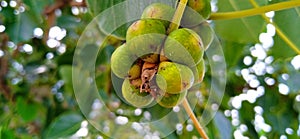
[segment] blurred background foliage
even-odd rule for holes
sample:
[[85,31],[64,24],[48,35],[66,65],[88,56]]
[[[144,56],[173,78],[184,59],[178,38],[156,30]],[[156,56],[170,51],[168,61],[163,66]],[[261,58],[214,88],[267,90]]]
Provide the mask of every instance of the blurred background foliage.
[[[125,0],[0,0],[0,138],[4,139],[23,138],[108,138],[102,133],[97,130],[85,120],[84,116],[79,108],[73,92],[72,79],[72,65],[74,52],[79,38],[88,24],[100,13],[106,9]],[[258,138],[262,139],[269,138],[300,138],[299,114],[300,108],[300,55],[277,34],[275,30],[281,30],[299,50],[300,46],[300,8],[293,8],[245,18],[208,21],[221,42],[227,65],[227,84],[222,103],[218,105],[219,109],[212,109],[216,111],[215,118],[204,128],[211,138]],[[98,53],[103,57],[97,61],[95,73],[98,88],[105,103],[111,110],[113,115],[121,115],[128,109],[135,109],[136,115],[128,118],[138,120],[149,115],[146,110],[134,108],[123,103],[114,93],[110,79],[109,63],[111,54],[123,41],[110,36],[106,41],[106,47]],[[212,0],[212,12],[223,12],[236,11],[254,8],[253,1],[225,0]],[[176,124],[176,130],[166,138],[200,138],[190,120]],[[208,68],[205,79],[201,86],[199,101],[194,110],[195,114],[200,117],[204,108],[210,84],[210,73]],[[256,0],[257,4],[261,6],[282,2],[287,0]],[[171,110],[158,107],[153,110],[158,112],[151,118],[158,118],[165,113]],[[159,138],[158,134],[146,133],[138,137],[145,136],[145,138]],[[125,133],[120,131],[111,131],[110,134]],[[123,139],[131,135],[122,135]],[[106,125],[112,129],[113,125]],[[269,21],[261,16],[266,16]],[[93,44],[97,47],[100,44]]]

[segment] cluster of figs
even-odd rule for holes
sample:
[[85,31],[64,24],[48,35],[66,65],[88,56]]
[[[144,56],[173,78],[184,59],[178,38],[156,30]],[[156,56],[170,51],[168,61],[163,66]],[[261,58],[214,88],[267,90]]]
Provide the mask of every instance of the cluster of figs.
[[[181,103],[189,91],[188,90],[193,86],[202,82],[205,72],[205,63],[203,58],[204,52],[209,45],[210,41],[203,41],[197,30],[199,33],[199,27],[195,26],[190,28],[182,27],[171,32],[167,32],[175,11],[173,7],[160,3],[153,3],[144,9],[141,19],[131,24],[126,33],[126,42],[117,48],[113,53],[111,59],[111,68],[113,73],[118,77],[123,79],[122,90],[122,96],[128,103],[136,107],[145,107],[157,103],[163,107],[171,108]],[[181,21],[187,24],[189,23],[184,21],[185,15]]]

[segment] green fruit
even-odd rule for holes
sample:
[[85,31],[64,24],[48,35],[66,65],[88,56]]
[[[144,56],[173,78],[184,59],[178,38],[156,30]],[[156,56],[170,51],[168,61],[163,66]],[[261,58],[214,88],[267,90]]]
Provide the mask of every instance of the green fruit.
[[211,9],[210,0],[188,0],[188,1],[187,5],[196,11],[206,19],[210,16],[211,12]]
[[214,38],[214,33],[208,22],[204,21],[206,22],[201,23],[201,24],[196,26],[192,28],[191,29],[197,33],[200,37],[202,40],[204,49],[207,50],[212,42]]
[[132,80],[132,79],[136,79],[140,77],[142,68],[141,65],[141,63],[135,63],[130,69],[128,73],[128,78]]
[[153,19],[160,19],[161,21],[167,29],[169,27],[170,21],[172,21],[173,16],[175,12],[175,9],[168,5],[161,3],[154,3],[145,8],[142,14],[141,18],[144,19],[150,18]]
[[205,75],[205,63],[203,58],[196,66],[192,68],[193,70],[194,78],[194,80],[195,78],[194,83],[198,83],[202,82]]
[[157,63],[159,59],[159,55],[158,55],[165,37],[165,35],[156,33],[152,33],[148,34],[145,34],[137,36],[127,41],[127,45],[126,45],[131,52],[131,53],[135,54],[136,57],[139,57],[146,62],[153,63]]
[[[125,79],[122,86],[122,94],[126,101],[132,105],[139,108],[149,106],[147,105],[151,104],[154,99],[151,95],[150,93],[142,92],[140,92],[139,87],[138,85],[132,85],[129,80],[130,79]],[[141,81],[140,82],[141,84]]]
[[165,92],[167,92],[170,94],[177,94],[181,92],[190,88],[193,83],[194,79],[193,73],[191,69],[189,69],[189,67],[179,64],[171,62],[160,62],[158,70],[156,80],[158,87]]
[[187,92],[187,90],[185,90],[183,91],[178,94],[173,94],[165,93],[161,96],[160,96],[156,99],[157,103],[163,107],[167,108],[171,108],[175,106],[180,104],[186,96]]
[[142,19],[135,22],[128,28],[126,36],[126,41],[129,41],[135,37],[140,35],[149,34],[153,34],[151,33],[158,34],[166,34],[166,29],[162,23],[158,20],[152,19]]
[[170,33],[167,39],[166,39],[163,51],[164,54],[169,60],[192,67],[199,63],[203,56],[204,52],[204,50],[201,38],[195,32],[191,30],[186,28],[181,28],[183,29],[178,29]]
[[114,51],[111,57],[111,69],[114,74],[118,77],[120,78],[124,78],[128,76],[128,71],[130,70],[131,66],[134,62],[136,58],[130,52],[126,46],[127,45],[123,44]]

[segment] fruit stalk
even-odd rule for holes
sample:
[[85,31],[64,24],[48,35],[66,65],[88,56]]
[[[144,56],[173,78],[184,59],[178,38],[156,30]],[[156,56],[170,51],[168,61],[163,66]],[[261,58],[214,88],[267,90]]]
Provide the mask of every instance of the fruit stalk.
[[196,117],[194,113],[193,112],[193,111],[190,106],[187,99],[185,98],[182,103],[182,104],[186,111],[189,117],[190,117],[194,124],[197,130],[200,134],[203,139],[209,139],[202,127]]
[[177,7],[171,23],[168,29],[167,34],[168,34],[175,30],[179,28],[180,22],[182,18],[185,8],[187,4],[188,0],[180,0],[180,1]]

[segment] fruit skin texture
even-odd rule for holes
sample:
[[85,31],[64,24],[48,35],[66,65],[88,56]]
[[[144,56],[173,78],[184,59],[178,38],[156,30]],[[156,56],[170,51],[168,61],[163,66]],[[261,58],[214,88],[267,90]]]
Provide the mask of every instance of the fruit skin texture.
[[188,1],[187,5],[196,11],[206,19],[210,16],[211,12],[211,9],[210,0],[188,0]]
[[[164,40],[166,32],[166,30],[163,24],[163,23],[158,20],[152,19],[143,19],[135,22],[128,28],[126,37],[127,45],[128,46],[130,51],[136,55],[137,57],[141,57],[144,61],[152,63],[156,63],[158,61],[158,57],[159,51]],[[154,56],[150,56],[153,58],[148,59],[149,54],[155,54]],[[144,56],[147,55],[146,57]]]
[[200,37],[202,40],[204,49],[207,50],[211,44],[214,38],[214,32],[210,26],[208,22],[204,21],[206,22],[203,22],[200,24],[196,26],[191,28],[191,30],[195,31]]
[[160,19],[161,21],[167,29],[169,27],[170,21],[172,21],[173,16],[175,12],[175,9],[168,5],[161,3],[154,3],[145,8],[142,14],[141,18],[144,19],[150,18],[153,19]]
[[186,28],[181,28],[171,32],[165,42],[164,49],[164,54],[169,60],[192,67],[199,63],[203,56],[204,52],[203,44],[201,39],[198,35],[198,34],[191,30]]
[[185,90],[186,90],[192,86],[194,79],[193,73],[191,69],[189,67],[179,64],[171,62],[160,62],[158,70],[156,80],[158,86],[163,92],[167,92],[170,94],[177,94]]
[[135,79],[139,78],[141,74],[141,70],[142,68],[140,63],[135,63],[130,69],[128,73],[128,78],[131,79]]
[[154,99],[151,95],[150,93],[142,92],[138,92],[140,91],[138,87],[138,84],[137,86],[131,85],[129,79],[125,79],[122,85],[122,94],[126,101],[128,102],[132,105],[139,108],[149,106],[147,105],[151,104]]
[[170,94],[166,93],[162,96],[160,96],[160,97],[156,99],[157,103],[163,107],[167,108],[171,108],[175,106],[180,104],[186,96],[187,92],[187,90],[185,90],[183,91],[178,94]]
[[162,23],[158,20],[152,19],[142,19],[133,23],[128,29],[126,35],[126,41],[129,41],[135,37],[140,35],[152,33],[165,34],[166,34],[166,29]]
[[194,83],[198,83],[202,82],[205,75],[205,63],[203,58],[196,66],[192,68],[192,69],[194,76]]
[[126,46],[126,44],[122,44],[124,45],[119,46],[113,53],[111,57],[111,69],[112,71],[117,77],[122,78],[126,78],[128,75],[128,71],[130,70],[131,66],[134,62],[136,58],[130,52]]

